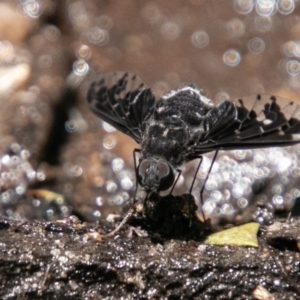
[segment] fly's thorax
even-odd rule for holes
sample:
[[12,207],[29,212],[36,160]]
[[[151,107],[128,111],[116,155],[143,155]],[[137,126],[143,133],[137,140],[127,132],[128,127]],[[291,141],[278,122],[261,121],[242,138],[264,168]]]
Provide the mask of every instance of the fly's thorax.
[[144,187],[147,192],[156,192],[163,191],[169,189],[173,185],[175,178],[175,172],[174,168],[170,162],[164,159],[155,157],[141,157],[137,169],[137,179],[139,184]]
[[182,164],[185,160],[184,154],[188,148],[188,143],[191,136],[190,129],[183,121],[173,116],[159,121],[152,120],[149,125],[146,131],[143,139],[141,145],[143,156],[148,157],[146,156],[158,157],[167,160],[172,164],[177,166]]

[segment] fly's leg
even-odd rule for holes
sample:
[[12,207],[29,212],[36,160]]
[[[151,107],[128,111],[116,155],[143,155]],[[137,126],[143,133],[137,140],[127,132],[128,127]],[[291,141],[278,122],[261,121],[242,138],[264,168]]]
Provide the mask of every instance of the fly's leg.
[[136,200],[136,196],[138,188],[138,171],[137,167],[136,154],[141,152],[140,149],[134,149],[133,152],[134,167],[136,178],[136,185],[134,195],[133,201],[133,205],[135,204]]
[[[203,157],[201,156],[199,156],[199,162],[195,172],[191,186],[189,192],[189,197],[193,196],[192,195],[192,192],[195,181],[201,165],[203,161]],[[188,204],[188,214],[190,221],[190,227],[192,224],[192,213],[194,209],[192,203],[191,199],[189,199]],[[193,203],[194,205],[194,200]]]
[[175,187],[178,180],[182,172],[181,169],[177,169],[175,170],[179,173],[178,174],[175,181],[174,182],[169,193],[169,195],[171,195],[174,189],[174,187]]
[[203,158],[204,157],[200,156],[198,157],[200,161],[199,162],[193,178],[192,184],[189,191],[189,194],[192,194],[193,187],[198,173],[203,160]]

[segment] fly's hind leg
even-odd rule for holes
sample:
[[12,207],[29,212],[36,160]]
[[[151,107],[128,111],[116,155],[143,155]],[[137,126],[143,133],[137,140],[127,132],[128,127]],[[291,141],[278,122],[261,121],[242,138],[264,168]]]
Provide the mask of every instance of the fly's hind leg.
[[182,172],[181,169],[177,169],[175,170],[179,173],[178,174],[175,181],[174,182],[170,190],[169,195],[171,195],[174,189],[174,188],[176,185]]
[[[203,157],[201,156],[198,157],[199,161],[199,162],[195,172],[191,186],[189,192],[189,197],[192,198],[192,192],[195,182],[196,178],[202,163],[203,159]],[[192,224],[192,217],[195,210],[194,205],[193,206],[194,202],[192,199],[188,199],[188,214],[190,222],[190,227]]]

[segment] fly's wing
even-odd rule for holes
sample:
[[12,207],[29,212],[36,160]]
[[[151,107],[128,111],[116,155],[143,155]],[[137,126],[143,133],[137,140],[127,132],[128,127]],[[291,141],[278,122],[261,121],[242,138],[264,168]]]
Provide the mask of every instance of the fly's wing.
[[130,136],[138,143],[140,143],[145,127],[146,122],[153,112],[155,103],[155,98],[150,88],[146,88],[138,76],[128,73],[116,72],[106,74],[97,82],[92,83],[88,92],[88,100],[91,110],[103,120],[122,132]]
[[296,103],[284,98],[267,95],[252,95],[239,99],[235,102],[225,101],[212,109],[205,119],[206,125],[206,134],[202,136],[195,148],[195,153],[199,154],[215,150],[223,150],[253,148],[259,148],[277,146],[286,146],[300,143],[300,107]]

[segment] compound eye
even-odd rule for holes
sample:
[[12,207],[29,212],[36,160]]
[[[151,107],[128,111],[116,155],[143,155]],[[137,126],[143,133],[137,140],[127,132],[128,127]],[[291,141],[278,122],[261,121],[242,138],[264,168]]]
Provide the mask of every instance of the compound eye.
[[159,190],[163,191],[168,189],[173,185],[175,178],[173,170],[169,164],[166,162],[162,161],[158,163],[157,168],[157,174],[159,177],[160,181]]
[[159,177],[160,178],[166,177],[170,172],[170,167],[168,163],[164,162],[159,162],[157,166],[157,174]]
[[142,180],[145,176],[149,168],[151,163],[149,159],[145,159],[139,164],[138,169],[138,180],[140,185],[142,182]]

